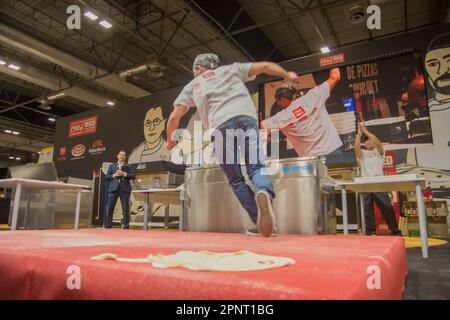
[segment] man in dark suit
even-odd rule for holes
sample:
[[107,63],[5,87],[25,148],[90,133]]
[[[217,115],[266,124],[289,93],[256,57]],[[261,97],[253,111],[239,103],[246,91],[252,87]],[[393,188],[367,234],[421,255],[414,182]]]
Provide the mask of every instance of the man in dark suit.
[[120,197],[123,212],[122,223],[122,229],[129,229],[129,205],[131,189],[130,179],[131,180],[135,178],[135,174],[131,172],[130,167],[125,161],[126,159],[126,152],[122,149],[117,156],[117,162],[110,165],[107,172],[106,179],[109,181],[106,214],[104,220],[104,228],[112,228],[112,221],[114,209],[118,198]]

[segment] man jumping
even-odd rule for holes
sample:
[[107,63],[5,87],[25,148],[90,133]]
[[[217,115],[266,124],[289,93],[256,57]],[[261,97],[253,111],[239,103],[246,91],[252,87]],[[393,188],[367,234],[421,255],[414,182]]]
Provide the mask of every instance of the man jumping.
[[341,148],[343,144],[335,127],[326,109],[325,104],[330,95],[330,92],[340,80],[341,76],[338,67],[330,71],[329,79],[321,84],[310,90],[306,95],[302,96],[298,95],[298,90],[294,87],[282,87],[278,88],[275,94],[275,98],[278,104],[283,110],[271,117],[262,121],[261,129],[280,129],[295,149],[298,155],[303,157],[322,156],[341,153]]
[[[168,137],[167,149],[171,149],[177,144],[172,139],[172,135],[179,125],[181,119],[187,112],[189,108],[197,107],[203,124],[206,129],[215,129],[221,133],[222,137],[226,137],[230,131],[240,131],[244,133],[245,139],[233,139],[232,143],[225,143],[227,139],[214,139],[217,160],[226,176],[238,200],[248,213],[251,219],[256,224],[257,229],[248,230],[246,234],[253,235],[261,234],[265,237],[273,236],[275,229],[275,218],[272,207],[272,200],[275,196],[272,184],[268,177],[263,173],[264,165],[263,157],[258,156],[256,161],[250,161],[251,156],[260,155],[262,143],[260,138],[255,107],[245,84],[246,81],[253,80],[257,75],[264,74],[281,77],[288,81],[294,81],[298,78],[296,73],[287,71],[277,64],[269,62],[245,63],[235,63],[219,67],[219,57],[215,54],[208,53],[199,55],[195,59],[193,66],[194,79],[186,85],[174,103],[174,109],[169,118],[167,127]],[[241,171],[239,154],[244,155],[247,172],[256,189],[256,196],[246,183]],[[224,161],[225,154],[228,158]]]

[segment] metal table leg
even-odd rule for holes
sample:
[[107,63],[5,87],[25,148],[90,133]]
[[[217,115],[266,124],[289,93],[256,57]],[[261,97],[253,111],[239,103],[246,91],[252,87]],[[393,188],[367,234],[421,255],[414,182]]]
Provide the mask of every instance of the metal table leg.
[[348,220],[347,201],[347,194],[345,186],[343,186],[342,189],[341,193],[342,203],[343,223],[343,229],[344,235],[348,235]]
[[419,224],[421,241],[422,255],[423,258],[428,258],[428,243],[427,224],[425,210],[425,209],[420,182],[416,182],[416,193],[418,212]]
[[76,205],[75,218],[74,229],[79,229],[79,223],[80,213],[81,195],[81,189],[78,189],[77,192]]
[[144,217],[143,228],[144,230],[148,230],[148,214],[149,198],[149,194],[147,193],[145,193],[144,208]]
[[169,214],[170,216],[170,205],[168,204],[166,204],[165,208],[164,225],[165,229],[168,229],[169,225],[170,218]]
[[[27,229],[28,217],[29,210],[30,206],[30,189],[29,191],[25,193],[26,197],[26,206],[25,210],[24,217],[23,229]],[[33,226],[36,227],[36,224]]]
[[365,217],[364,202],[363,197],[363,193],[359,193],[360,203],[361,218],[362,230],[363,235],[366,235],[366,230]]
[[184,200],[181,200],[180,198],[180,202],[179,219],[179,231],[183,231],[184,227],[183,225],[184,221]]
[[20,198],[21,194],[22,185],[19,181],[19,183],[17,183],[15,190],[14,198],[13,209],[11,225],[11,229],[12,231],[16,230],[17,226],[18,213],[19,209]]

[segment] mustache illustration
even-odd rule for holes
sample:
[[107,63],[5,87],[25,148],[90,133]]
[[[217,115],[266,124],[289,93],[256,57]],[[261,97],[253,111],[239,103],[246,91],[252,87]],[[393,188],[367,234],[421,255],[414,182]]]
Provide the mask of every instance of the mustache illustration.
[[449,81],[450,79],[450,73],[446,73],[442,75],[435,80],[435,82],[440,81]]

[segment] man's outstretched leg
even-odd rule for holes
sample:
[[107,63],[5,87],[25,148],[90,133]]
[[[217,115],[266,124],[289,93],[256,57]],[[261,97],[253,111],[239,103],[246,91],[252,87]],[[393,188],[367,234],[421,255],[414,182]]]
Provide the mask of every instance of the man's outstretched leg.
[[240,123],[240,127],[246,134],[244,146],[240,146],[241,150],[245,147],[245,161],[249,178],[251,179],[255,187],[256,193],[255,199],[258,210],[257,229],[263,236],[268,237],[274,234],[276,229],[276,225],[275,216],[272,205],[272,201],[275,195],[271,181],[264,171],[264,155],[262,151],[262,142],[260,138],[259,130],[255,119],[248,117],[244,117]]

